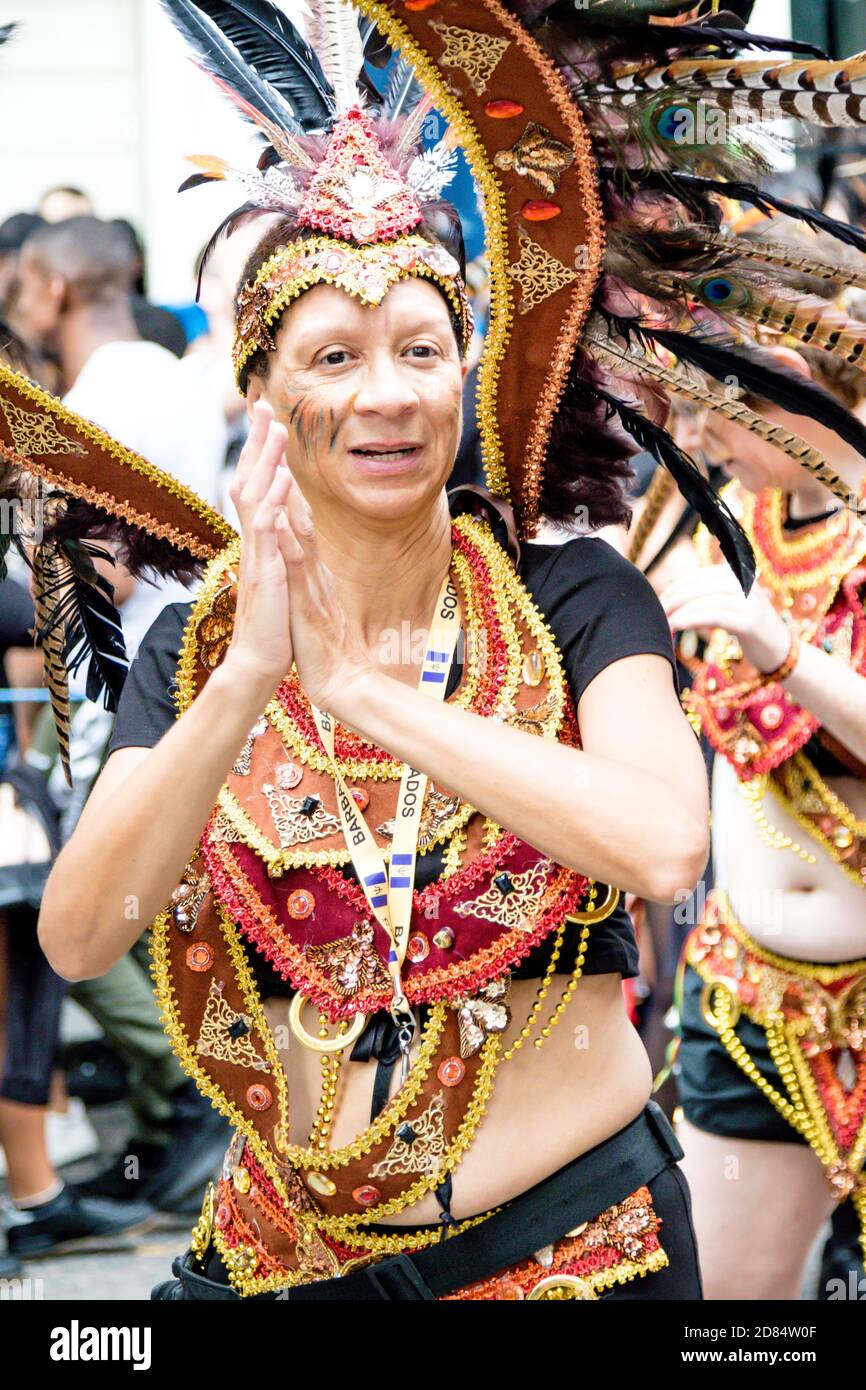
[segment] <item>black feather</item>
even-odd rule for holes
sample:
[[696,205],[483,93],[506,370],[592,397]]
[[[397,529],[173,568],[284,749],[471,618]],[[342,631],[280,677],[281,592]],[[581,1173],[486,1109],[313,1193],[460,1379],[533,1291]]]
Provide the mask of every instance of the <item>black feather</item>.
[[608,415],[614,414],[632,439],[670,472],[682,495],[719,544],[744,593],[748,593],[755,578],[755,558],[748,538],[724,501],[718,495],[690,456],[681,449],[666,430],[646,417],[636,406],[611,395],[600,387],[587,385],[587,392],[606,404]]
[[177,580],[184,585],[199,577],[207,562],[204,558],[193,556],[190,552],[83,499],[67,495],[64,507],[58,510],[52,521],[45,521],[43,535],[45,542],[92,541],[107,541],[112,544],[117,562],[123,565],[133,577],[152,584],[154,575]]
[[[820,60],[828,60],[829,56],[824,50],[810,42],[755,34],[733,25],[703,23],[699,22],[676,25],[656,25],[639,22],[608,21],[593,19],[586,23],[580,23],[581,37],[594,31],[614,33],[619,40],[619,46],[630,51],[665,51],[680,48],[714,48],[719,51],[714,56],[734,56],[748,48],[808,55]],[[571,21],[576,24],[580,22],[579,15]]]
[[260,215],[273,214],[273,208],[252,203],[245,203],[227,215],[221,222],[209,239],[200,256],[196,288],[196,303],[200,296],[203,273],[209,259],[218,241],[223,234],[229,236],[249,218]]
[[624,179],[619,171],[604,171],[625,192],[628,183],[644,188],[680,193],[687,202],[691,196],[698,197],[715,194],[752,205],[769,216],[773,210],[802,222],[816,232],[824,232],[866,254],[866,231],[814,209],[808,208],[769,193],[748,182],[717,180],[681,171],[629,171]]
[[254,69],[260,79],[276,91],[289,106],[305,131],[325,129],[335,115],[335,101],[333,89],[316,55],[298,30],[285,15],[267,0],[192,0],[196,7],[204,13],[237,50],[244,62]]
[[0,44],[5,43],[13,34],[18,27],[16,22],[10,22],[0,27]]
[[611,330],[627,340],[633,337],[643,344],[654,343],[664,347],[679,359],[696,367],[714,379],[727,384],[733,381],[740,388],[794,415],[805,416],[833,431],[866,458],[866,426],[828,391],[781,363],[765,350],[734,344],[732,340],[700,333],[685,334],[674,330],[651,328],[641,322],[604,313]]
[[178,188],[176,192],[182,192],[212,182],[219,182],[221,181],[217,176],[204,173],[195,173],[184,180]]
[[391,59],[393,51],[391,47],[382,35],[374,20],[360,17],[359,24],[364,62],[378,69],[383,69],[387,66]]
[[58,625],[64,629],[64,661],[73,675],[89,657],[86,691],[87,699],[96,702],[104,695],[106,709],[116,710],[128,667],[121,623],[113,598],[113,587],[93,566],[93,557],[112,558],[108,552],[87,542],[68,539],[57,545],[66,562],[55,592],[45,592],[45,600],[51,603],[51,617],[39,630],[38,637],[42,639]]
[[198,56],[200,64],[224,91],[238,99],[234,104],[256,125],[255,114],[259,113],[281,128],[296,133],[302,133],[302,127],[284,98],[255,72],[221,33],[190,0],[161,0],[163,6],[180,32]]

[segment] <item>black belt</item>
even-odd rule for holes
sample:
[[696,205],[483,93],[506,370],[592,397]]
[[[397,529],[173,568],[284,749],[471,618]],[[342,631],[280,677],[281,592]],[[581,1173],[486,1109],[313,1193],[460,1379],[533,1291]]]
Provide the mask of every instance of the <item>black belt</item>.
[[[561,1238],[570,1229],[594,1218],[655,1177],[684,1154],[661,1108],[652,1100],[632,1123],[520,1196],[480,1224],[413,1254],[400,1254],[342,1277],[286,1289],[274,1296],[288,1300],[393,1301],[433,1300],[467,1285],[480,1282]],[[234,1293],[196,1275],[185,1261],[175,1261],[175,1271],[191,1285],[191,1297],[234,1297]],[[213,1292],[205,1292],[203,1284],[212,1284]],[[192,1289],[202,1286],[198,1296]]]

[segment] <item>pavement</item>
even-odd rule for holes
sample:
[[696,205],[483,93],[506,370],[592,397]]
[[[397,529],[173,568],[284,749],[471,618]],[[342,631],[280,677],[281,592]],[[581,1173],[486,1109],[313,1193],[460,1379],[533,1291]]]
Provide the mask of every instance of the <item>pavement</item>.
[[[196,1216],[155,1213],[149,1229],[137,1235],[113,1237],[86,1252],[70,1253],[27,1261],[20,1279],[0,1286],[0,1302],[11,1299],[57,1301],[132,1301],[149,1300],[152,1286],[171,1277],[171,1261],[186,1249]],[[102,1144],[98,1154],[62,1168],[61,1175],[67,1182],[82,1181],[101,1169],[121,1147],[130,1127],[129,1111],[123,1103],[90,1108],[88,1114]],[[0,1188],[5,1192],[5,1181]]]

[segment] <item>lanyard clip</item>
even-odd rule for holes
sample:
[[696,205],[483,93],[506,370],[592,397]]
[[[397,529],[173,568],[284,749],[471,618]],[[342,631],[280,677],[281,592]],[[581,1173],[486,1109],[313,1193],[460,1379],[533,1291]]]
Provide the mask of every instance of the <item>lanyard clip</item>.
[[400,993],[394,997],[390,1010],[391,1017],[397,1030],[398,1042],[401,1055],[401,1084],[405,1083],[410,1070],[409,1051],[417,1026],[415,1017],[412,1012],[408,1001],[404,994]]

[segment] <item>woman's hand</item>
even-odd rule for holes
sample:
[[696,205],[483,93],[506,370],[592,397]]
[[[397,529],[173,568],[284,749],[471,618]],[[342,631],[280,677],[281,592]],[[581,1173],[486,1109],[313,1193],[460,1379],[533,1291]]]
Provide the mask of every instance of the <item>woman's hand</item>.
[[311,511],[296,485],[291,486],[285,511],[277,520],[276,536],[288,582],[291,618],[291,637],[298,674],[305,693],[315,705],[342,718],[352,686],[358,679],[373,674],[374,667],[354,634],[329,572],[319,557]]
[[285,562],[278,543],[277,523],[285,517],[285,507],[294,483],[285,458],[287,435],[285,427],[277,423],[270,405],[260,400],[253,406],[251,428],[229,490],[240,520],[242,543],[235,625],[225,662],[261,686],[266,701],[292,666],[293,654],[290,618],[290,594]]
[[727,565],[716,565],[677,578],[667,585],[659,597],[673,631],[724,629],[738,640],[746,660],[762,673],[774,671],[785,661],[791,645],[791,630],[776,611],[765,591],[755,581],[748,596],[744,595],[733,573]]

